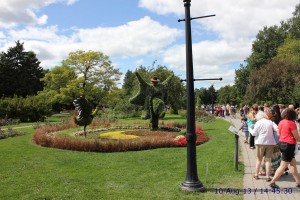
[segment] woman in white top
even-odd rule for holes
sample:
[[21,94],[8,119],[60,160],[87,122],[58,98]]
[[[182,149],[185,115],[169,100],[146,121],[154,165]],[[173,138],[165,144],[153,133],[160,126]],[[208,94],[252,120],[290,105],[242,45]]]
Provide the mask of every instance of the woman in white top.
[[261,165],[262,160],[264,156],[264,158],[266,166],[266,170],[267,182],[271,181],[270,175],[271,167],[271,159],[276,143],[273,133],[275,130],[276,132],[278,128],[277,125],[270,120],[272,116],[272,110],[269,108],[265,108],[264,111],[265,112],[259,111],[256,116],[257,121],[255,125],[254,124],[254,129],[249,130],[252,135],[255,136],[255,141],[257,157],[256,168],[256,172],[253,177],[256,179],[259,179],[259,176],[258,176]]

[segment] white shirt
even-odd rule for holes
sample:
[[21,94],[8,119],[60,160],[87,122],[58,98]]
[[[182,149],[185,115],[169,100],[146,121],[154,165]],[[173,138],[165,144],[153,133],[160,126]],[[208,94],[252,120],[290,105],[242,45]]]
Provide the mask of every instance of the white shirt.
[[249,131],[253,136],[257,136],[255,138],[255,144],[268,145],[276,145],[276,142],[274,137],[273,132],[278,130],[278,128],[276,124],[270,120],[264,118],[256,122],[255,126],[254,124],[254,129],[251,129],[250,127]]

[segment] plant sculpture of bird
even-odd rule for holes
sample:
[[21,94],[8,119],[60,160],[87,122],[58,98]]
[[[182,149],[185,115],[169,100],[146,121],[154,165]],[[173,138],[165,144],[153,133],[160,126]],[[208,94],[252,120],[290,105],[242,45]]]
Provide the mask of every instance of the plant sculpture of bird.
[[93,119],[96,115],[99,109],[98,105],[93,113],[92,111],[93,107],[93,105],[88,100],[81,96],[80,97],[74,100],[73,103],[75,107],[78,111],[79,112],[77,117],[74,117],[74,123],[80,126],[84,126],[84,134],[86,138],[86,129],[87,125],[91,124],[91,123]]

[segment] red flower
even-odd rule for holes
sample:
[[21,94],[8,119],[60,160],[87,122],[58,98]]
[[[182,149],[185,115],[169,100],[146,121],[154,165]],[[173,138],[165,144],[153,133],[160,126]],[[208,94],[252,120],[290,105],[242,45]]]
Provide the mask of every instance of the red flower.
[[[196,145],[198,145],[205,142],[209,139],[204,132],[200,129],[196,129],[196,137],[197,137],[196,141]],[[187,146],[186,135],[182,136],[177,136],[174,141],[175,145],[180,147],[184,147]]]

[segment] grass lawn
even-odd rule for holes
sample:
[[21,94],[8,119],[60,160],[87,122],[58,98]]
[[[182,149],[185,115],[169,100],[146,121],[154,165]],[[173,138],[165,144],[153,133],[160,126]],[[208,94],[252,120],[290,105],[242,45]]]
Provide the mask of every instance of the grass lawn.
[[[0,140],[0,183],[1,187],[0,194],[0,199],[124,199],[243,199],[243,194],[216,194],[215,190],[221,188],[237,188],[243,191],[243,165],[239,163],[239,171],[234,171],[234,135],[227,130],[230,124],[222,119],[217,118],[215,122],[201,124],[202,129],[210,137],[210,141],[197,147],[198,176],[201,181],[208,190],[203,193],[184,192],[180,190],[180,184],[184,181],[186,173],[186,148],[167,148],[132,152],[110,153],[95,153],[70,151],[40,147],[31,143],[33,128],[23,128],[27,135]],[[208,173],[205,172],[208,165]]]

